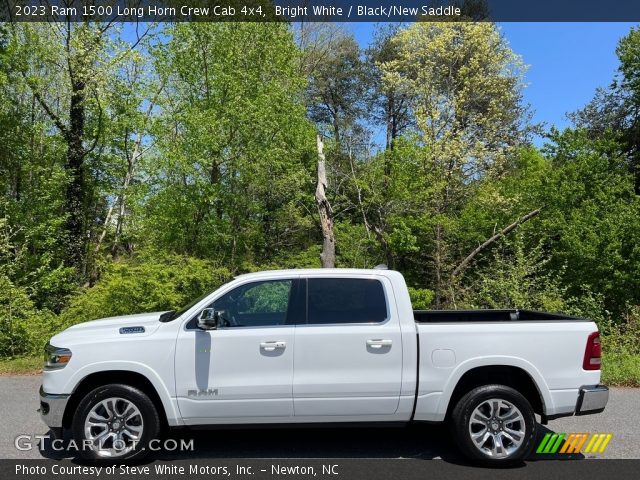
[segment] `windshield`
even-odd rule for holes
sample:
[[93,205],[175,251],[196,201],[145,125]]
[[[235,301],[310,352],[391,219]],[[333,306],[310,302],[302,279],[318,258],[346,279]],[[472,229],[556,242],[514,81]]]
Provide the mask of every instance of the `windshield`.
[[177,310],[171,310],[162,314],[159,319],[162,322],[168,322],[173,320],[179,317],[199,302],[208,296],[212,292],[205,292],[204,294]]

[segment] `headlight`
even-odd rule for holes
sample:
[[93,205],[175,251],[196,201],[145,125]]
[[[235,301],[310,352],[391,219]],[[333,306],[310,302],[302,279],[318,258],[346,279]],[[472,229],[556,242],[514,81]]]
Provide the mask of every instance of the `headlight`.
[[45,348],[44,355],[44,370],[55,370],[64,368],[71,359],[72,353],[69,349],[56,347],[48,343]]

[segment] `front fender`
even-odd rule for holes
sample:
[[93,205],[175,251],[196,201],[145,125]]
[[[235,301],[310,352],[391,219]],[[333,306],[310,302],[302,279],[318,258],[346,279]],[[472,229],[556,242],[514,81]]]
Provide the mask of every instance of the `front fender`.
[[138,362],[128,361],[102,361],[95,363],[87,364],[76,370],[65,380],[61,388],[56,388],[52,385],[48,385],[46,375],[43,384],[43,389],[48,392],[51,391],[73,392],[82,381],[92,374],[113,371],[124,371],[136,373],[145,377],[152,385],[158,395],[167,416],[167,421],[170,426],[182,425],[182,420],[179,414],[175,400],[173,399],[170,391],[157,373],[146,365]]

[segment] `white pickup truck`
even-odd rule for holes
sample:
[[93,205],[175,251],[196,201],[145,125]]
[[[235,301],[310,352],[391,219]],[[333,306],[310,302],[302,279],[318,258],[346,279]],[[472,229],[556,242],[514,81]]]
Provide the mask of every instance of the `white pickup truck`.
[[46,347],[40,413],[54,436],[69,428],[85,459],[124,459],[145,455],[149,442],[160,434],[160,429],[207,425],[268,424],[450,422],[458,446],[469,458],[489,463],[503,463],[526,457],[533,447],[537,413],[543,423],[557,417],[602,412],[608,400],[608,389],[600,384],[600,342],[596,325],[591,321],[561,315],[514,310],[458,311],[413,311],[403,275],[390,270],[310,269],[245,274],[179,310],[102,319],[76,325],[53,337]]

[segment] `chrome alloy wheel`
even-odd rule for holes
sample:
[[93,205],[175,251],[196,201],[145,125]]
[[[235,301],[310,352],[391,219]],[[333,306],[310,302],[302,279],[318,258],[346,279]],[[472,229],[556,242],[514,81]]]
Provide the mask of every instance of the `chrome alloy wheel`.
[[89,442],[91,447],[99,456],[112,458],[123,456],[135,449],[142,436],[143,430],[143,420],[141,412],[135,404],[126,399],[118,397],[111,397],[101,401],[94,406],[85,418],[84,427],[85,439]]
[[497,459],[509,457],[521,446],[525,438],[526,428],[524,417],[518,408],[513,404],[503,399],[493,398],[482,402],[473,410],[469,422],[469,432],[473,444],[486,456]]

